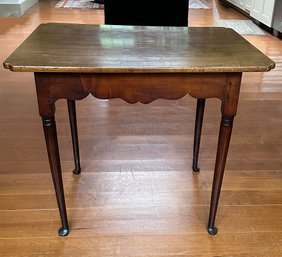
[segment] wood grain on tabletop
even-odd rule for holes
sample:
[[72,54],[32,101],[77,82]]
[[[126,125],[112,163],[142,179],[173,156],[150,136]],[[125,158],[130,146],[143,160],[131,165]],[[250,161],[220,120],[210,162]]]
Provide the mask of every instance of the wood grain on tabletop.
[[222,28],[212,28],[152,27],[141,27],[110,25],[93,25],[79,24],[50,23],[40,25],[8,59],[4,61],[4,66],[14,71],[51,72],[128,72],[148,72],[152,73],[159,72],[231,72],[254,71],[267,71],[275,67],[275,63],[255,48],[233,30]]

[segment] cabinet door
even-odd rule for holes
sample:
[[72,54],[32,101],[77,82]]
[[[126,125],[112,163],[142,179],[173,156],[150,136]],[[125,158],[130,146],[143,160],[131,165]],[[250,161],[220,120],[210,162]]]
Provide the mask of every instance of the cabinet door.
[[244,1],[242,0],[226,0],[229,2],[237,6],[240,6],[239,1]]
[[234,0],[232,1],[234,5],[235,3],[236,6],[240,6],[240,1],[242,0]]
[[249,11],[250,12],[252,8],[253,4],[253,0],[245,0],[245,10]]
[[245,0],[239,0],[238,3],[239,7],[243,10],[245,9]]
[[253,1],[255,0],[226,0],[229,2],[235,5],[241,9],[245,11],[251,12],[250,11],[252,7],[253,3]]
[[273,21],[273,13],[275,4],[275,0],[254,0],[253,3],[253,5],[250,14],[253,17],[257,20],[270,27],[272,27]]
[[261,15],[263,11],[264,1],[265,0],[254,0],[252,8],[250,14],[251,16],[260,21],[261,19]]
[[265,0],[264,3],[263,9],[261,17],[261,21],[266,25],[270,27],[272,27],[273,23],[273,15],[275,3],[275,0]]

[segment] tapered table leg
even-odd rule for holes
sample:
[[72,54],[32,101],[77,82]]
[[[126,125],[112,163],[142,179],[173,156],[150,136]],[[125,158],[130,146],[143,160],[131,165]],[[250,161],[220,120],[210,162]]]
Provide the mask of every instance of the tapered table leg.
[[59,209],[61,220],[62,226],[59,230],[59,235],[64,236],[68,235],[69,231],[68,221],[67,217],[65,201],[63,185],[61,169],[59,151],[57,138],[57,134],[55,121],[54,117],[49,117],[47,118],[43,117],[42,119],[47,149],[52,176],[55,189],[57,202]]
[[226,160],[231,136],[234,117],[222,116],[219,137],[218,141],[217,154],[213,182],[211,200],[209,219],[208,227],[208,231],[211,235],[215,235],[217,233],[217,229],[214,225],[220,195],[222,182],[224,173]]
[[72,141],[74,160],[75,168],[73,171],[74,174],[80,174],[81,170],[80,160],[79,147],[78,139],[77,126],[76,112],[75,101],[73,100],[67,100],[69,117],[71,132]]
[[198,162],[200,145],[201,136],[203,119],[205,106],[205,99],[198,99],[197,102],[196,116],[195,123],[194,136],[193,155],[193,163],[192,168],[194,172],[199,172]]

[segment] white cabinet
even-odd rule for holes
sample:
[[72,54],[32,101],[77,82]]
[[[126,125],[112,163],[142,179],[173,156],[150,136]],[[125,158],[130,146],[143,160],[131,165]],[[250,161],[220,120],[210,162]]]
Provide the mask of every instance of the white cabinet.
[[275,5],[276,0],[226,0],[246,12],[249,12],[251,17],[252,17],[258,21],[268,26],[268,27],[272,27],[273,23],[273,16]]
[[245,0],[245,5],[244,6],[245,10],[249,11],[250,12],[252,8],[254,0]]
[[37,0],[0,0],[0,16],[6,17],[13,16],[20,16],[24,14],[26,10],[27,10],[39,1]]
[[253,3],[253,5],[250,12],[250,16],[261,22],[269,27],[272,27],[273,23],[273,15],[275,4],[275,0],[254,0]]
[[226,0],[229,2],[233,4],[241,9],[245,11],[250,12],[254,0]]
[[229,2],[237,6],[239,6],[239,0],[226,0]]
[[245,0],[239,0],[238,3],[240,8],[244,10],[245,8]]
[[253,17],[257,19],[260,19],[261,14],[263,10],[264,2],[266,1],[262,0],[254,0],[250,14]]

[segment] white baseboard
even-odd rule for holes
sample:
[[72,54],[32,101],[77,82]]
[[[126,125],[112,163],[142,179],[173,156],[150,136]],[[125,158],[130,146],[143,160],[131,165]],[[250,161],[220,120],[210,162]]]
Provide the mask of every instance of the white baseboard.
[[21,16],[31,7],[39,1],[37,0],[25,0],[20,3],[12,3],[14,4],[5,3],[5,4],[0,2],[0,16],[4,17],[13,16]]

